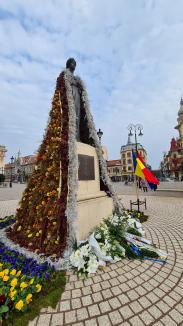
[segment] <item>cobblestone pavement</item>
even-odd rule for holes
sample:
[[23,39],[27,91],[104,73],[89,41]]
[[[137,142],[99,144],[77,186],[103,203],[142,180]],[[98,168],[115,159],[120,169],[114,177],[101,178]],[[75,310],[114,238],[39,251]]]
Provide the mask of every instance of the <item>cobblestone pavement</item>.
[[[55,310],[50,308],[42,309],[40,316],[33,321],[29,323],[29,326],[59,326],[63,325],[88,326],[107,326],[111,325],[136,326],[147,325],[154,326],[167,325],[165,326],[183,325],[183,275],[182,271],[183,263],[183,200],[179,198],[148,197],[147,202],[148,208],[149,220],[144,224],[147,238],[152,240],[157,246],[164,250],[168,251],[168,259],[167,264],[163,265],[148,261],[140,262],[136,260],[132,261],[125,259],[118,263],[109,265],[102,271],[98,271],[98,273],[84,281],[78,280],[77,276],[72,273],[67,273],[68,281],[60,302]],[[0,205],[3,207],[4,213],[9,211],[12,213],[19,201],[12,200],[1,202]],[[132,196],[123,196],[122,200],[127,207]]]

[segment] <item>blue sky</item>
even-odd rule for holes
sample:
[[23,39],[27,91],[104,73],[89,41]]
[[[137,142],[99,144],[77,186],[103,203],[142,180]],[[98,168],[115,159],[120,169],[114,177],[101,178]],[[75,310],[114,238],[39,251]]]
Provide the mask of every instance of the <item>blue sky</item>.
[[141,140],[148,153],[148,161],[154,168],[158,167],[164,151],[168,150],[171,137],[179,135],[174,128],[176,122],[180,99],[183,94],[183,43],[182,39],[183,31],[183,4],[182,0],[173,1],[169,0],[99,0],[31,0],[27,1],[19,0],[0,0],[0,101],[0,143],[6,146],[8,150],[6,161],[20,149],[22,155],[32,154],[39,146],[46,126],[56,79],[63,68],[68,57],[74,57],[78,63],[76,72],[85,82],[88,92],[91,110],[95,120],[96,128],[100,128],[104,131],[103,142],[107,147],[110,159],[118,159],[120,155],[120,147],[126,143],[128,131],[127,127],[129,123],[141,123],[144,127],[144,135]]

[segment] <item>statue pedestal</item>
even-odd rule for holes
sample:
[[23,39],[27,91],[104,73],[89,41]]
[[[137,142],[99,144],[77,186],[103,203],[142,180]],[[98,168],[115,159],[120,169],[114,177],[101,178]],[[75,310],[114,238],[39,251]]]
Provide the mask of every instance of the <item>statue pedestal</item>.
[[97,154],[95,148],[89,145],[83,143],[77,142],[77,150],[79,161],[78,180],[78,201],[77,199],[78,216],[76,224],[76,234],[77,240],[85,240],[94,227],[100,224],[102,220],[112,214],[113,206],[113,201],[104,191],[100,191],[99,165]]

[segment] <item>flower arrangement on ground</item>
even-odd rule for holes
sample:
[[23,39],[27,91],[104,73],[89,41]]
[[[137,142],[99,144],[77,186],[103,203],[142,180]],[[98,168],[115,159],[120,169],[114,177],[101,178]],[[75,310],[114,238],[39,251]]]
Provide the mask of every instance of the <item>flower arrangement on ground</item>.
[[84,278],[96,272],[100,266],[105,266],[107,262],[114,263],[126,257],[130,258],[147,259],[159,259],[162,263],[167,256],[165,252],[161,251],[153,246],[151,242],[143,237],[145,233],[142,225],[136,217],[134,218],[133,212],[127,210],[121,215],[115,214],[104,220],[99,227],[95,228],[95,229],[87,241],[81,242],[76,247],[70,258],[70,263],[81,279]]

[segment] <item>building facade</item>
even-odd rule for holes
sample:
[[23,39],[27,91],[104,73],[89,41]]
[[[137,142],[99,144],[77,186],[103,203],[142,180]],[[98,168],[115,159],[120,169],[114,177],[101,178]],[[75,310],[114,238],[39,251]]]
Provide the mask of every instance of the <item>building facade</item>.
[[11,180],[14,182],[25,182],[28,180],[32,173],[35,167],[36,157],[36,155],[30,155],[23,157],[20,156],[20,153],[18,153],[18,156],[14,159],[13,163],[9,163],[5,165],[5,169],[4,167],[6,181],[8,182]]
[[118,181],[122,181],[122,170],[121,161],[120,159],[118,160],[111,160],[107,161],[107,165],[109,177],[110,177],[111,181],[115,182]]
[[180,108],[178,112],[177,124],[175,128],[179,133],[179,137],[175,139],[176,138],[172,138],[170,144],[170,148],[168,152],[164,154],[163,160],[160,162],[161,169],[163,176],[168,177],[166,176],[171,177],[177,180],[183,180],[183,99],[181,98],[180,104]]
[[[122,181],[128,180],[129,181],[133,181],[134,176],[133,161],[132,154],[132,150],[136,151],[136,144],[132,143],[130,137],[131,136],[128,136],[128,140],[126,145],[121,146],[121,152],[120,150],[121,158],[122,177]],[[137,149],[138,151],[145,163],[147,162],[147,155],[146,151],[143,146],[139,143],[137,143]]]
[[0,174],[4,174],[4,168],[5,164],[4,159],[5,161],[5,155],[7,151],[6,147],[4,145],[0,145]]

